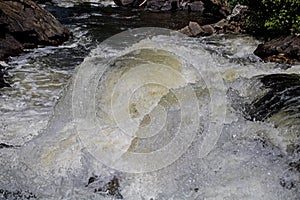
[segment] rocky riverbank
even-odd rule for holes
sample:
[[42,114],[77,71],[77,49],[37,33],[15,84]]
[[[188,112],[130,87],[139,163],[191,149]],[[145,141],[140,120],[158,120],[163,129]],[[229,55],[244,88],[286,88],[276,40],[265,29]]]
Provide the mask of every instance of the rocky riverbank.
[[24,48],[33,48],[39,45],[58,45],[62,43],[68,39],[71,34],[67,29],[62,26],[58,20],[56,20],[54,16],[37,4],[30,0],[4,0],[0,2],[0,44],[1,42],[0,51],[0,61],[6,58],[9,56],[13,56],[18,54],[23,51]]
[[[8,57],[17,55],[22,52],[24,48],[33,48],[39,45],[58,45],[69,39],[70,32],[61,25],[56,18],[40,6],[31,0],[4,0],[0,2],[0,61]],[[247,32],[242,28],[247,14],[247,7],[238,5],[231,11],[228,4],[221,0],[201,0],[191,1],[186,0],[182,1],[170,0],[114,0],[115,4],[121,7],[127,7],[128,10],[139,8],[144,11],[149,11],[154,13],[159,12],[171,12],[180,11],[196,13],[200,16],[210,16],[213,18],[223,18],[216,23],[210,24],[201,24],[196,21],[191,21],[178,31],[192,37],[198,37],[216,34],[243,34]],[[280,37],[259,45],[254,53],[265,61],[284,63],[294,63],[300,61],[300,46],[299,37],[293,36],[287,37]],[[58,1],[34,1],[38,3],[54,3]]]
[[268,61],[280,63],[287,63],[291,64],[296,62],[300,62],[300,37],[298,36],[288,36],[286,37],[282,36],[277,38],[276,38],[259,45],[255,51],[254,52],[254,53],[265,61],[269,62]]
[[243,30],[242,26],[244,22],[245,14],[247,10],[247,6],[238,5],[233,9],[232,13],[225,18],[213,24],[209,24],[201,26],[196,22],[190,22],[189,25],[188,25],[178,31],[189,36],[195,37],[204,36],[215,34],[240,34],[245,33],[245,30]]
[[[286,36],[282,36],[280,35],[277,37],[260,44],[253,53],[259,57],[266,62],[271,62],[292,64],[300,62],[300,37],[294,35]],[[225,18],[216,23],[201,26],[196,22],[189,22],[189,24],[183,28],[178,31],[182,33],[192,37],[197,37],[210,35],[215,34],[242,34],[247,33],[243,28],[246,22],[247,12],[248,6],[238,5],[233,9],[232,13]]]

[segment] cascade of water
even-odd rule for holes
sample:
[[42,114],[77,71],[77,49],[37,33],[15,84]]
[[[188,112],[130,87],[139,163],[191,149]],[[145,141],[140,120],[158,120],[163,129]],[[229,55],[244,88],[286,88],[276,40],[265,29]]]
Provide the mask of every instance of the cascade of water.
[[[1,152],[1,177],[0,182],[4,189],[13,190],[32,191],[39,199],[97,199],[101,198],[150,199],[295,199],[299,197],[299,174],[289,166],[291,157],[286,146],[299,143],[297,139],[284,143],[279,142],[287,139],[287,135],[282,133],[297,125],[299,119],[296,114],[292,116],[291,126],[281,126],[276,119],[277,107],[269,111],[273,116],[267,115],[269,107],[267,103],[259,103],[261,98],[269,102],[274,99],[267,95],[270,88],[265,88],[274,76],[265,76],[264,74],[280,73],[284,70],[259,63],[250,63],[245,66],[232,61],[239,60],[241,50],[228,55],[229,60],[217,54],[210,53],[210,45],[204,42],[201,46],[198,39],[189,38],[165,29],[151,28],[143,28],[128,31],[112,37],[95,48],[76,69],[61,99],[54,109],[54,113],[46,129],[19,149],[7,149]],[[299,99],[287,98],[285,102],[291,102],[292,108],[299,106]],[[286,74],[299,73],[299,66],[285,71]],[[286,116],[286,111],[280,114]]]

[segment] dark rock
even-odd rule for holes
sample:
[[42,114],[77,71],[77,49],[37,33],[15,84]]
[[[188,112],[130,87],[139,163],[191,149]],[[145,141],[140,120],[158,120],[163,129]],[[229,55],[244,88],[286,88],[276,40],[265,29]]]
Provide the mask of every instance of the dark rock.
[[1,189],[0,190],[0,197],[3,197],[5,199],[37,199],[37,196],[31,192],[27,191],[22,191],[18,190],[16,191],[12,191]]
[[35,2],[39,4],[52,5],[53,5],[53,2],[50,0],[32,0]]
[[[3,68],[0,64],[0,88],[6,87],[10,87],[10,85],[6,82],[4,78]],[[1,149],[1,145],[0,143],[0,147]]]
[[196,1],[192,2],[188,4],[190,12],[191,11],[203,13],[204,9],[205,9],[204,7],[204,3],[201,1]]
[[[23,47],[35,47],[38,45],[57,45],[61,44],[68,39],[71,33],[61,25],[59,21],[56,20],[54,16],[44,9],[37,4],[30,0],[2,0],[0,3],[0,29],[1,44],[6,44],[3,45],[1,50],[4,52],[8,52],[10,55],[14,55],[20,52],[22,48],[19,43],[21,43]],[[0,59],[9,56],[6,54],[1,54]],[[5,47],[10,44],[14,44],[10,48],[6,49]]]
[[[163,5],[160,9],[162,11],[171,11],[172,9],[172,3],[175,4],[173,2],[169,1],[165,1]],[[176,8],[175,6],[173,10],[176,10]]]
[[13,36],[22,43],[29,43],[47,45],[58,45],[67,40],[71,33],[66,29],[56,20],[54,16],[44,9],[35,3],[30,0],[5,0],[0,2],[0,12],[1,10],[0,21],[5,25],[5,29]]
[[229,7],[226,2],[227,1],[221,0],[202,0],[202,1],[204,4],[204,13],[212,13],[214,15],[218,15],[224,17],[225,17],[231,13]]
[[265,61],[269,61],[281,63],[289,63],[300,62],[300,38],[296,36],[289,36],[285,37],[281,36],[283,37],[276,38],[262,44],[258,45],[258,46],[254,52],[254,54],[258,56]]
[[147,3],[147,8],[153,11],[167,11],[186,10],[195,12],[199,12],[202,14],[205,8],[203,2],[198,0],[199,1],[194,1],[186,0],[182,1],[176,0],[148,0]]
[[[300,159],[296,161],[290,163],[289,166],[295,169],[299,172],[300,172]],[[300,145],[298,148],[300,151],[300,147],[299,149]]]
[[246,14],[248,8],[247,6],[239,5],[240,4],[236,5],[231,14],[226,17],[226,19],[223,19],[213,25],[216,30],[216,33],[221,34],[240,34],[246,32],[241,28],[245,22]]
[[116,199],[123,199],[123,197],[120,192],[120,188],[119,179],[115,176],[113,177],[107,182],[104,181],[103,177],[98,176],[94,176],[89,178],[88,183],[85,187],[87,187],[91,189],[93,189],[94,193],[98,193],[105,196],[113,196],[115,200]]
[[114,0],[114,3],[119,6],[128,6],[132,4],[133,4],[134,0]]
[[201,14],[206,13],[212,13],[212,14],[220,17],[221,16],[223,17],[229,15],[230,11],[227,5],[221,0],[166,0],[114,0],[115,4],[119,6],[132,8],[133,7],[140,7],[144,5],[146,5],[147,10],[148,10],[156,12],[163,11],[169,11],[186,10],[194,12],[198,12]]
[[0,60],[2,60],[8,57],[9,56],[13,56],[17,55],[23,51],[23,47],[21,43],[17,41],[14,37],[8,34],[5,34],[3,38],[0,38]]
[[147,1],[148,0],[114,0],[114,3],[119,6],[124,7],[140,7],[144,5]]
[[165,8],[169,5],[170,10],[171,8],[171,2],[170,2],[166,0],[150,0],[148,1],[147,2],[147,8],[153,11],[160,11],[163,7]]
[[0,143],[0,149],[3,148],[13,148],[14,146],[13,145],[9,145],[4,143]]
[[248,6],[237,4],[232,11],[232,12],[228,17],[227,15],[227,20],[230,21],[241,21],[241,20],[245,15],[246,11],[247,13],[248,7]]

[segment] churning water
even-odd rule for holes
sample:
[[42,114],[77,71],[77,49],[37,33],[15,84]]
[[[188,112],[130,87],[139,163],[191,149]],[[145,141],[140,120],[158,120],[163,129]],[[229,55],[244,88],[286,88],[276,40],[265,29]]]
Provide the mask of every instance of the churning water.
[[[153,28],[133,29],[111,37],[97,46],[93,46],[83,30],[75,28],[76,43],[72,43],[56,48],[42,48],[17,58],[7,64],[12,88],[1,90],[1,123],[0,198],[75,199],[143,199],[147,200],[176,199],[221,199],[243,199],[280,200],[285,199],[298,200],[300,195],[299,164],[299,149],[300,65],[284,67],[260,62],[252,53],[258,42],[249,36],[215,36],[204,38],[188,38],[167,29]],[[77,66],[75,70],[65,66]],[[90,45],[93,49],[87,56]],[[85,60],[80,64],[82,56]]]

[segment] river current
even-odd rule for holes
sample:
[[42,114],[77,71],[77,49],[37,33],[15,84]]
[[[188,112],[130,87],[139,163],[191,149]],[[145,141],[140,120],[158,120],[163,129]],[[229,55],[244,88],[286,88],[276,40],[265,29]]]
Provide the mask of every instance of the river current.
[[[45,6],[66,26],[73,32],[74,37],[60,47],[42,47],[31,50],[0,64],[6,66],[7,78],[12,87],[0,89],[0,199],[122,199],[165,200],[174,199],[233,200],[237,199],[262,200],[298,200],[300,195],[300,151],[299,147],[300,123],[300,66],[264,63],[252,53],[260,41],[248,35],[216,35],[198,38],[188,38],[172,30],[187,25],[180,21],[197,19],[194,15],[167,13],[161,14],[120,9],[109,4],[94,3],[71,7],[61,1],[61,7]],[[211,19],[203,17],[201,21],[209,23]]]

